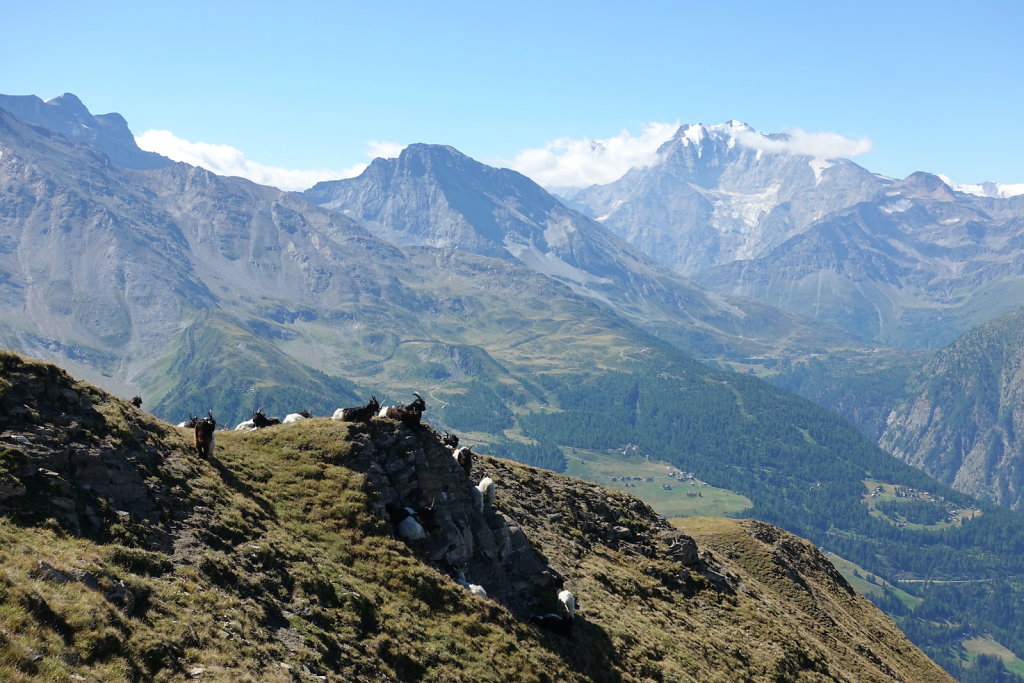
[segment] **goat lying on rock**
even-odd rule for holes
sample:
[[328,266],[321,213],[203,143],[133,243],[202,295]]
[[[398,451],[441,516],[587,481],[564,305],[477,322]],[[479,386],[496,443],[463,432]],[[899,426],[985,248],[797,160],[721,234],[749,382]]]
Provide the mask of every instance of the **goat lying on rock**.
[[434,519],[436,510],[431,506],[419,511],[409,507],[399,508],[389,508],[389,515],[392,522],[395,526],[396,534],[401,540],[412,541],[424,539],[430,533],[437,529],[437,525]]
[[425,409],[425,402],[417,392],[412,392],[416,398],[413,402],[405,406],[386,406],[380,409],[378,416],[397,420],[405,424],[412,425],[419,425],[421,421],[421,417]]
[[368,423],[382,409],[375,396],[371,396],[370,401],[364,406],[337,409],[332,416],[333,420]]
[[456,582],[474,594],[484,599],[488,599],[488,595],[485,589],[480,585],[467,582],[463,570],[459,568],[456,579]]

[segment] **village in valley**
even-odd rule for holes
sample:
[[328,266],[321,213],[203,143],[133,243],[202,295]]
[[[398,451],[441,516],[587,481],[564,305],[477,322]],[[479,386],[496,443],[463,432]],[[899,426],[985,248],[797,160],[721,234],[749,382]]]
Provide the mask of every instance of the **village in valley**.
[[697,478],[695,473],[683,471],[665,462],[651,458],[649,454],[642,453],[638,445],[630,443],[613,450],[599,451],[576,448],[563,449],[568,464],[565,474],[615,488],[627,490],[644,501],[666,518],[700,516],[737,516],[744,510],[752,507],[752,501],[732,491],[715,487]]
[[982,511],[977,507],[961,508],[941,496],[911,487],[870,480],[863,480],[867,492],[862,495],[862,500],[869,507],[871,516],[883,519],[900,528],[921,528],[938,529],[954,526],[960,526],[964,521],[973,519],[981,515]]

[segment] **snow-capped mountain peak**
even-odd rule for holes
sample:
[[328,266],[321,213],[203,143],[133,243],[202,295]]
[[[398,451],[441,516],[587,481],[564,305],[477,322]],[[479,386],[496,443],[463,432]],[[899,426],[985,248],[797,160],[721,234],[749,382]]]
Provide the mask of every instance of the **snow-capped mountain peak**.
[[748,124],[735,120],[730,120],[722,124],[706,125],[701,123],[695,124],[687,124],[680,126],[672,140],[685,144],[700,145],[705,139],[725,139],[735,141],[738,135],[746,133],[757,133]]
[[978,184],[961,184],[955,182],[945,175],[939,174],[938,177],[942,179],[945,183],[958,192],[989,198],[1007,198],[1024,195],[1024,183],[1008,184],[997,183],[989,181]]

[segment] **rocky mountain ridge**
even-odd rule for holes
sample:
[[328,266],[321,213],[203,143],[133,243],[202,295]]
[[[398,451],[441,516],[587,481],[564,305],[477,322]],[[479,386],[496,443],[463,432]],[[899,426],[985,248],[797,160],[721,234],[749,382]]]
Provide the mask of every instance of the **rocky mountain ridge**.
[[936,177],[921,172],[891,185],[879,201],[861,203],[827,217],[759,258],[724,265],[696,276],[697,281],[712,289],[755,297],[770,303],[818,317],[883,344],[905,348],[934,347],[951,342],[954,337],[1024,303],[1020,285],[1024,272],[1024,218],[1005,205],[1002,216],[988,214],[986,202],[955,192]]
[[1024,202],[1021,197],[983,197],[953,190],[937,176],[917,172],[900,181],[879,176],[846,159],[818,158],[784,136],[763,135],[736,121],[716,126],[683,126],[660,150],[657,164],[631,170],[616,182],[579,191],[570,198],[635,247],[714,292],[752,298],[838,326],[866,341],[903,348],[938,347],[956,336],[1020,305],[1021,241]]
[[[320,183],[302,194],[320,206],[343,213],[364,225],[376,235],[397,244],[427,245],[513,261],[569,287],[574,293],[609,307],[632,323],[702,358],[722,355],[791,354],[828,347],[858,345],[835,328],[809,326],[806,320],[762,306],[753,299],[711,295],[659,264],[656,260],[627,244],[602,225],[569,208],[528,178],[508,169],[496,169],[474,161],[448,146],[415,144],[405,149],[397,159],[376,159],[360,177]],[[793,349],[779,347],[777,339],[786,339]]]
[[[721,521],[699,546],[628,495],[496,459],[480,458],[476,470],[500,482],[496,507],[477,514],[467,505],[470,482],[431,429],[375,419],[367,426],[316,419],[250,433],[220,433],[209,461],[196,458],[184,433],[49,366],[6,353],[0,356],[3,454],[3,595],[10,608],[0,613],[0,673],[23,680],[145,678],[263,680],[592,680],[605,681],[774,679],[949,680],[835,572],[814,547],[765,524]],[[523,614],[550,609],[552,579],[559,575],[582,600],[571,641],[522,623]],[[398,541],[383,509],[395,501],[420,506],[427,495],[435,499],[441,526],[425,543]],[[444,575],[444,567],[464,551],[476,560],[467,571],[495,597],[483,601]],[[141,473],[135,486],[112,487],[125,468]],[[516,573],[534,580],[517,584]]]
[[136,169],[153,169],[172,165],[172,161],[160,155],[142,150],[138,147],[125,119],[119,114],[92,115],[78,97],[70,93],[66,93],[61,96],[44,101],[33,95],[22,96],[0,95],[0,109],[6,110],[22,120],[55,132],[101,151],[119,166]]

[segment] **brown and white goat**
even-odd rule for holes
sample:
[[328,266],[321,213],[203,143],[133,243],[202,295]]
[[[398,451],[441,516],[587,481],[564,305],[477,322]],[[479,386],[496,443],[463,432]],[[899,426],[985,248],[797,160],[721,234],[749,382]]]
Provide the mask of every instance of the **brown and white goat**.
[[412,392],[416,398],[413,402],[405,406],[385,406],[379,411],[379,416],[397,420],[405,424],[414,425],[419,425],[421,421],[421,417],[425,409],[425,402],[417,392]]

